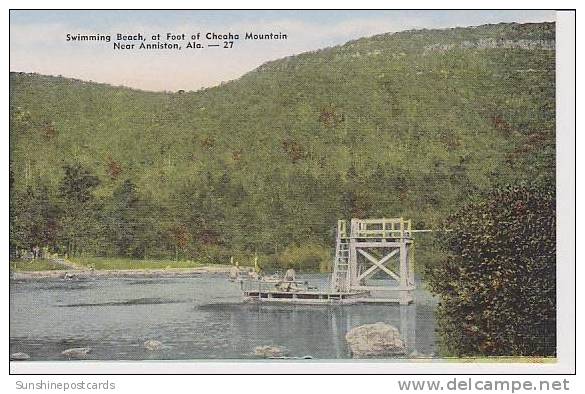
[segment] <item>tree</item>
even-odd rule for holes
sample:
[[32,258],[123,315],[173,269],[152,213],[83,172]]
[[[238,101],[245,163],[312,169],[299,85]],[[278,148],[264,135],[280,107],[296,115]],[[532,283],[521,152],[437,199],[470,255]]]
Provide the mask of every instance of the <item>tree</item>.
[[77,164],[64,166],[64,175],[59,186],[62,213],[61,220],[61,240],[64,245],[68,255],[77,255],[90,248],[95,253],[99,248],[100,242],[104,236],[103,224],[99,217],[99,213],[103,211],[98,202],[94,200],[93,191],[100,183],[99,179],[88,170]]
[[109,200],[107,206],[108,214],[105,219],[108,224],[108,233],[109,243],[112,245],[116,255],[120,256],[139,257],[144,257],[150,240],[151,228],[146,222],[152,213],[148,212],[146,203],[140,199],[136,185],[130,180],[126,180],[113,191],[111,200]]
[[451,254],[444,262],[431,270],[428,276],[430,289],[441,298],[438,308],[438,327],[441,351],[448,356],[554,356],[556,352],[556,275],[555,196],[554,183],[535,185],[507,186],[495,190],[481,198],[477,198],[462,208],[448,220],[446,225],[451,231],[445,233],[442,245]]
[[11,190],[10,208],[10,243],[12,248],[30,250],[35,246],[49,246],[54,247],[56,242],[58,230],[58,219],[59,213],[51,192],[47,186],[40,184],[36,186],[30,186],[23,192],[19,192],[15,190]]
[[184,251],[188,244],[190,239],[190,234],[187,227],[181,223],[180,225],[174,226],[170,231],[170,235],[175,251],[175,261],[179,261],[179,252]]
[[88,202],[92,197],[92,190],[101,183],[99,179],[88,170],[77,164],[72,165],[67,165],[63,167],[65,174],[59,187],[62,197],[70,201],[82,203]]
[[341,194],[341,204],[343,212],[349,217],[354,218],[366,218],[371,207],[369,196],[366,190],[366,186],[358,174],[354,164],[352,164],[347,171],[345,187]]

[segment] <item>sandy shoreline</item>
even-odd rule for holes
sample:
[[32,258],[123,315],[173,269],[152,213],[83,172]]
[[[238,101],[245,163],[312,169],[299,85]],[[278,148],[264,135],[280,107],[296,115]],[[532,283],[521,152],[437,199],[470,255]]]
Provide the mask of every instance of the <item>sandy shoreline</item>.
[[187,277],[202,274],[227,273],[231,270],[231,265],[212,265],[193,268],[148,269],[107,270],[76,270],[72,269],[66,270],[34,271],[11,271],[11,279],[16,280],[29,280],[50,278],[55,279],[75,279],[98,278],[126,278],[124,277],[133,278],[180,277]]

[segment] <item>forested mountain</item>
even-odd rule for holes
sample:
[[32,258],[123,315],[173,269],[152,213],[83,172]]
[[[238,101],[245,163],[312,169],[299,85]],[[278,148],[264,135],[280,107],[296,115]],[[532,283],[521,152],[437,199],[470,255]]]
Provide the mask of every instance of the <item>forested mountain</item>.
[[554,177],[555,141],[555,46],[554,23],[534,24],[503,24],[441,30],[408,31],[365,38],[334,47],[269,62],[234,81],[196,92],[182,91],[174,93],[148,92],[59,77],[19,73],[10,73],[11,244],[16,249],[48,244],[51,249],[76,254],[143,257],[168,255],[225,262],[229,255],[259,252],[267,262],[304,246],[313,250],[332,247],[336,219],[354,217],[411,217],[416,228],[434,227],[471,195],[499,184]]

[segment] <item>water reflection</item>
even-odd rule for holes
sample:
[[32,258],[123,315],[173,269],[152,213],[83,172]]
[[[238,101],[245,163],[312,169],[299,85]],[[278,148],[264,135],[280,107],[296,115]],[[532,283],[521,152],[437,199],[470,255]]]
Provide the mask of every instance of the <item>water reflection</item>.
[[421,348],[417,349],[416,332],[417,309],[415,305],[404,306],[394,305],[345,305],[341,306],[309,305],[291,305],[249,304],[242,308],[229,310],[231,336],[245,335],[237,339],[241,346],[249,349],[259,345],[274,345],[283,346],[295,351],[294,355],[299,357],[307,355],[318,358],[350,358],[349,350],[344,337],[351,329],[361,325],[382,322],[390,324],[399,329],[407,349],[407,354],[433,351],[434,346],[433,337],[421,341]]

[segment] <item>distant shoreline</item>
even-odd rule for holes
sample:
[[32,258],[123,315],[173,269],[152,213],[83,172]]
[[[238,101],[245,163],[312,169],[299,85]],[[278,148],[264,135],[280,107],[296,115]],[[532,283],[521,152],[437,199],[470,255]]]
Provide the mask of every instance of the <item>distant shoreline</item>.
[[187,277],[200,274],[228,273],[233,266],[228,265],[212,265],[193,268],[146,269],[127,269],[105,270],[75,270],[71,269],[59,270],[31,271],[11,271],[11,280],[59,279],[72,279],[105,278],[148,278],[171,277]]

